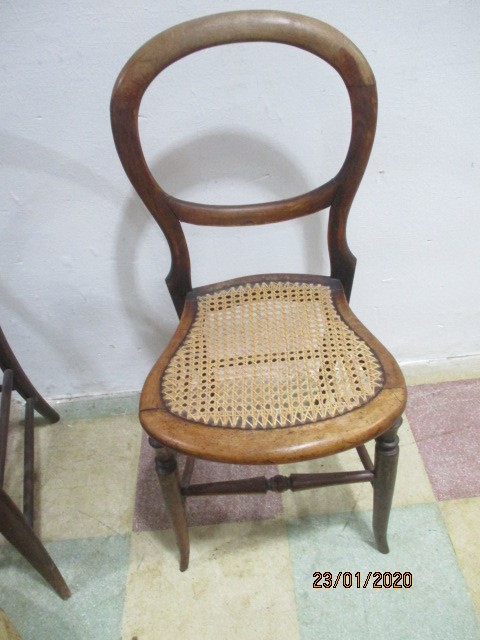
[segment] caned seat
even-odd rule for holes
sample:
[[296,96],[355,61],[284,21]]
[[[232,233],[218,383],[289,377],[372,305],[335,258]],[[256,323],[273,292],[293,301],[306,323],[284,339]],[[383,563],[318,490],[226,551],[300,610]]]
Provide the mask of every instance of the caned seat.
[[[156,451],[156,469],[179,548],[181,571],[188,567],[189,547],[185,500],[188,496],[296,490],[353,482],[372,482],[374,495],[373,528],[377,545],[381,552],[388,552],[386,535],[398,459],[398,429],[406,400],[404,377],[393,357],[356,317],[348,305],[356,262],[347,244],[346,225],[350,207],[364,172],[374,138],[377,99],[374,76],[362,53],[343,35],[323,22],[295,14],[272,11],[240,11],[205,17],[176,26],[147,41],[127,62],[114,87],[111,105],[112,126],[117,150],[128,177],[166,236],[173,263],[166,282],[181,322],[167,347],[147,377],[140,400],[140,421]],[[156,76],[174,62],[199,50],[221,45],[255,41],[267,41],[298,47],[320,57],[339,73],[348,91],[352,112],[351,140],[345,161],[334,179],[309,192],[289,199],[252,205],[216,206],[183,201],[163,191],[146,165],[138,133],[138,112],[143,93]],[[329,209],[328,240],[331,275],[265,274],[241,278],[198,288],[192,288],[189,255],[182,223],[229,226],[274,223]],[[237,464],[289,463],[331,455],[356,447],[362,466],[359,471],[250,478],[235,481],[191,484],[194,458]],[[180,480],[176,459],[177,451],[188,456],[184,474]],[[371,460],[364,443],[376,438],[375,461]]]
[[272,280],[267,277],[262,281],[227,286],[194,294],[195,315],[186,335],[162,375],[160,389],[163,402],[170,413],[194,422],[216,427],[248,429],[272,429],[299,426],[342,415],[365,404],[379,393],[383,386],[383,373],[380,362],[364,340],[358,337],[336,310],[332,297],[332,288],[327,283]]
[[327,277],[271,274],[245,278],[191,290],[187,295],[182,320],[167,349],[147,379],[141,399],[141,420],[151,437],[187,454],[225,462],[278,463],[328,455],[362,444],[368,431],[370,439],[381,433],[386,423],[402,411],[404,401],[403,378],[393,358],[354,316],[348,305],[340,281]]

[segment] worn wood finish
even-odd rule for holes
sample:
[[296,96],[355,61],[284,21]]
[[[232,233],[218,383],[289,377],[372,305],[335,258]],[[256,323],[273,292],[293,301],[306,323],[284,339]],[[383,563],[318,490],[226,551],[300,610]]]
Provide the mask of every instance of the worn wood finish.
[[[145,382],[140,401],[140,420],[156,450],[156,470],[180,551],[182,571],[188,566],[189,543],[184,503],[186,496],[297,490],[350,482],[372,482],[374,489],[374,530],[379,550],[387,550],[386,533],[398,455],[398,440],[395,433],[406,402],[406,388],[400,369],[391,355],[354,315],[348,304],[357,262],[348,245],[346,228],[349,211],[369,158],[376,126],[377,98],[374,76],[366,60],[354,44],[335,29],[317,20],[291,13],[261,10],[233,12],[204,17],[178,25],[154,37],[140,48],[123,67],[113,90],[111,105],[112,129],[118,154],[130,181],[164,233],[171,251],[171,266],[166,282],[180,320],[177,330]],[[202,204],[181,200],[165,192],[152,175],[144,158],[138,131],[138,116],[141,100],[150,83],[167,67],[182,58],[202,49],[241,42],[272,42],[297,47],[321,58],[339,73],[348,91],[352,114],[351,138],[345,161],[336,175],[326,183],[307,193],[283,200],[259,204],[230,206]],[[161,391],[162,377],[170,361],[189,333],[196,316],[198,297],[231,286],[267,281],[319,283],[330,287],[335,311],[354,333],[371,348],[383,371],[381,390],[358,406],[334,417],[290,427],[253,429],[213,428],[171,413],[163,402]],[[282,221],[318,212],[329,207],[328,241],[332,277],[286,274],[252,276],[192,289],[189,254],[181,223],[228,226],[263,224]],[[356,447],[364,470],[329,474],[299,474],[190,485],[195,458],[239,464],[278,464],[300,461],[338,453]],[[189,456],[181,482],[175,459],[176,450]],[[377,440],[375,462],[371,460],[364,444],[373,438]]]

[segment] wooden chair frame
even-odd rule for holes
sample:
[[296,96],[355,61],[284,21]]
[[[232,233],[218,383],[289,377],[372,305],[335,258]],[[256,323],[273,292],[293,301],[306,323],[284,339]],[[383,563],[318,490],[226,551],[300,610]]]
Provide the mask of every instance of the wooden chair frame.
[[[133,55],[122,70],[114,87],[111,104],[111,121],[117,151],[130,181],[164,233],[170,247],[172,262],[166,282],[181,323],[172,341],[146,381],[140,404],[140,420],[157,452],[156,468],[180,550],[182,571],[188,567],[189,543],[184,504],[186,496],[295,490],[353,482],[370,481],[374,489],[373,527],[379,550],[388,552],[386,533],[394,486],[398,454],[397,431],[406,399],[405,384],[399,368],[388,353],[354,316],[348,306],[356,262],[347,242],[346,225],[350,207],[365,170],[373,142],[376,124],[377,96],[374,76],[367,62],[355,45],[337,30],[317,20],[295,14],[275,11],[239,11],[204,17],[178,25],[152,38]],[[191,325],[199,289],[192,290],[189,254],[181,223],[226,226],[261,224],[283,221],[317,212],[329,207],[328,242],[331,271],[330,278],[316,280],[330,282],[337,307],[357,333],[365,338],[379,356],[386,374],[384,389],[369,405],[344,416],[308,428],[287,448],[284,434],[258,433],[254,454],[248,444],[248,433],[220,433],[214,448],[209,448],[209,435],[204,436],[190,424],[188,433],[195,431],[195,438],[183,439],[181,427],[188,423],[168,413],[159,398],[160,381],[166,365]],[[138,114],[141,100],[148,86],[165,68],[184,57],[203,49],[233,43],[260,41],[280,43],[300,48],[321,58],[339,73],[348,91],[352,115],[351,138],[345,161],[334,178],[308,193],[275,202],[233,206],[208,205],[184,201],[165,192],[153,177],[144,158],[138,130]],[[190,484],[194,458],[189,458],[181,482],[174,453],[180,451],[190,456],[239,464],[297,461],[324,456],[355,446],[364,467],[362,471],[327,474],[300,474],[196,485]],[[375,462],[371,460],[363,443],[376,437]],[[363,409],[375,415],[366,428]],[[352,431],[347,443],[344,433],[346,427]],[[253,281],[247,278],[230,282],[234,284]]]
[[[31,564],[64,600],[70,597],[70,591],[62,575],[33,529],[34,515],[34,432],[35,410],[51,422],[57,422],[61,417],[46,401],[35,388],[17,360],[2,330],[0,328],[0,364],[3,374],[1,387],[0,420],[0,532]],[[7,451],[7,442],[12,394],[14,390],[25,399],[25,419],[23,505],[23,514],[3,488]]]

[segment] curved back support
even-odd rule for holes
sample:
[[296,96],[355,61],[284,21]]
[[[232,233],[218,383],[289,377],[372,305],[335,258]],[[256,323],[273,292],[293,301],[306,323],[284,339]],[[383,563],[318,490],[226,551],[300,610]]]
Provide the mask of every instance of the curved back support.
[[[346,222],[350,206],[367,164],[375,132],[377,99],[374,76],[367,62],[355,45],[337,30],[318,20],[291,13],[275,11],[236,11],[204,17],[180,24],[156,36],[142,46],[124,66],[113,89],[111,104],[111,120],[116,147],[125,170],[135,189],[165,234],[172,254],[172,265],[166,282],[178,313],[182,310],[186,293],[191,289],[190,264],[188,250],[180,222],[226,226],[260,224],[285,220],[309,214],[330,207],[328,238],[332,277],[340,278],[348,297],[351,289],[356,261],[346,242]],[[199,50],[226,44],[258,41],[282,43],[304,49],[323,59],[340,74],[348,90],[352,113],[352,128],[349,148],[343,166],[332,180],[305,194],[275,202],[233,206],[206,205],[184,201],[167,194],[158,184],[146,164],[139,137],[138,114],[141,100],[147,88],[159,73],[174,62]]]

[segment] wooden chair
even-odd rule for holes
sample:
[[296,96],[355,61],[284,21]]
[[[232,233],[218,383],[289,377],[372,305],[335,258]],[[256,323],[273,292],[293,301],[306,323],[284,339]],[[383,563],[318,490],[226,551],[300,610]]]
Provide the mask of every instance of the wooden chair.
[[[170,247],[172,262],[166,283],[181,321],[170,343],[147,377],[140,400],[140,421],[156,451],[156,470],[179,548],[181,571],[188,567],[189,543],[184,503],[187,496],[292,491],[353,482],[373,483],[373,530],[379,550],[387,554],[387,527],[398,461],[398,430],[406,400],[405,382],[396,361],[355,316],[348,305],[356,261],[347,244],[346,225],[349,209],[367,164],[374,137],[377,101],[375,81],[370,67],[356,46],[337,30],[315,19],[277,11],[239,11],[204,17],[175,26],[148,41],[127,62],[115,84],[111,104],[112,127],[117,150],[130,181],[164,233]],[[137,118],[142,95],[157,75],[172,63],[199,50],[220,45],[255,41],[267,41],[296,46],[322,58],[338,72],[347,87],[352,111],[351,139],[345,162],[334,179],[305,194],[275,202],[238,206],[213,206],[183,201],[163,191],[147,167],[139,138]],[[329,207],[328,242],[332,276],[279,274],[248,277],[192,289],[188,249],[181,223],[229,226],[278,222],[317,212]],[[356,447],[363,467],[360,471],[316,474],[298,474],[195,485],[190,482],[195,457],[232,464],[281,464],[328,456]],[[175,452],[189,455],[181,481],[177,467]],[[376,438],[375,461],[371,460],[364,443]]]
[[[22,368],[0,327],[0,367],[3,373],[0,389],[1,393],[0,404],[0,532],[30,563],[44,578],[63,599],[69,598],[71,593],[62,575],[33,529],[34,515],[34,433],[35,411],[53,423],[58,421],[60,417],[35,388]],[[3,488],[6,464],[8,434],[10,418],[10,410],[13,390],[25,399],[24,450],[23,513]]]

